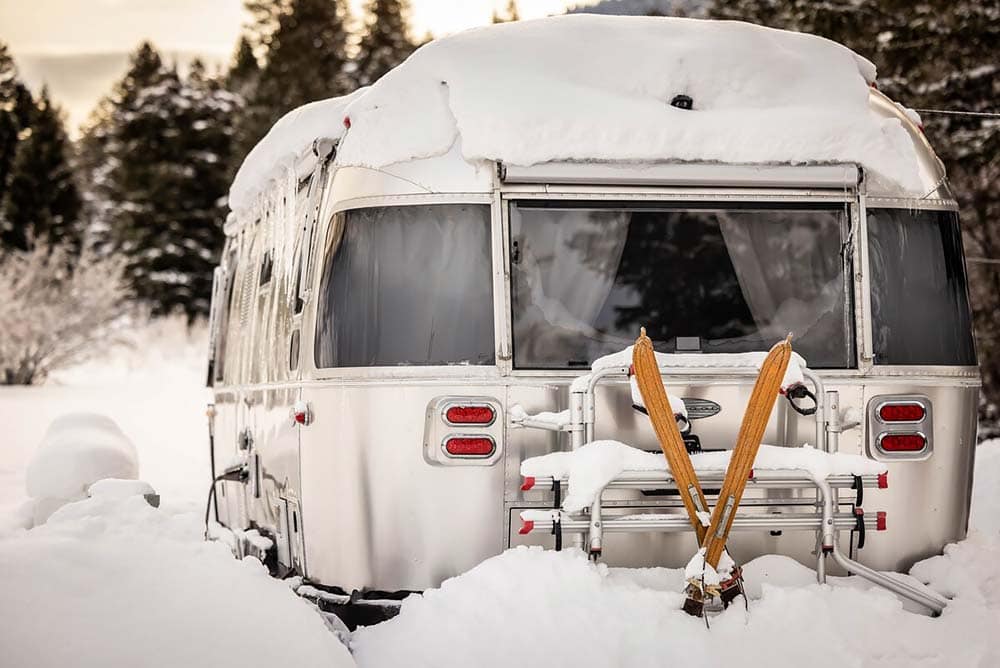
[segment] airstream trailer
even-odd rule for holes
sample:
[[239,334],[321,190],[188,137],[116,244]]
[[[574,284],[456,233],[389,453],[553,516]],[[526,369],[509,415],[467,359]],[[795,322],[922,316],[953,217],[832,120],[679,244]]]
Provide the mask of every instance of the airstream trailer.
[[[287,143],[296,160],[254,180],[259,188],[234,208],[215,285],[212,321],[212,458],[218,522],[281,574],[296,573],[319,590],[362,600],[429,588],[514,545],[561,543],[554,531],[522,532],[521,512],[554,507],[560,487],[526,484],[519,467],[528,457],[570,449],[591,438],[614,439],[649,450],[659,449],[647,419],[632,409],[627,377],[611,375],[589,385],[589,404],[576,403],[573,392],[596,359],[627,347],[644,325],[660,352],[694,355],[762,351],[792,330],[821,408],[814,414],[782,399],[772,415],[764,442],[780,446],[813,446],[868,456],[887,467],[872,490],[848,480],[836,500],[838,512],[880,511],[878,522],[837,526],[841,543],[854,559],[876,570],[902,570],[966,535],[979,388],[957,207],[940,163],[911,114],[862,81],[866,114],[904,133],[919,186],[902,188],[870,168],[871,159],[749,162],[691,158],[664,151],[660,159],[577,155],[519,164],[503,156],[469,157],[467,135],[441,151],[375,166],[345,155],[372,90],[295,112],[257,148],[258,157]],[[731,448],[754,375],[702,365],[665,374],[664,382],[688,407],[691,446],[709,450]],[[623,532],[605,535],[602,559],[617,566],[683,565],[695,548],[691,531]],[[818,533],[791,524],[733,534],[731,550],[741,560],[776,552],[815,566]],[[646,513],[677,513],[676,494],[623,486],[604,495],[605,520]],[[778,518],[815,511],[816,490],[762,486],[748,490],[749,506]],[[556,31],[611,18],[551,20]],[[316,123],[294,121],[310,115],[336,119],[321,133]],[[350,156],[379,149],[371,135]],[[502,27],[500,39],[535,29]],[[670,113],[699,114],[696,93],[692,110],[681,105]],[[858,547],[864,528],[883,529]]]

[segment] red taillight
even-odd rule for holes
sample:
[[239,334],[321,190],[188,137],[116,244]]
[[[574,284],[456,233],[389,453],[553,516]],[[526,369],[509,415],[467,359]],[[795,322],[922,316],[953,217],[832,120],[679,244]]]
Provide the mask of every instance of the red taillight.
[[487,457],[493,454],[495,448],[495,444],[492,438],[486,437],[450,437],[445,442],[445,450],[449,455],[459,457]]
[[886,403],[879,407],[878,412],[879,418],[883,421],[888,423],[899,422],[917,422],[923,420],[926,415],[926,410],[921,404],[915,403]]
[[487,425],[492,424],[495,418],[495,411],[490,405],[454,405],[447,408],[445,412],[445,418],[448,423],[458,425]]
[[889,452],[917,452],[923,450],[927,444],[926,438],[921,434],[884,434],[881,439],[879,444],[882,450]]

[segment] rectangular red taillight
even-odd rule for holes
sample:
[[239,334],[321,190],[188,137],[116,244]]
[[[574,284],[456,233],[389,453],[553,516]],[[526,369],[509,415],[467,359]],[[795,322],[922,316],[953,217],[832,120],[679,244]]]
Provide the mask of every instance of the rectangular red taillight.
[[908,434],[886,433],[880,438],[879,445],[882,450],[888,452],[917,452],[921,451],[926,447],[927,443],[926,437],[921,434]]
[[488,457],[492,455],[495,449],[495,444],[492,438],[488,437],[480,437],[458,436],[456,437],[450,437],[445,440],[444,448],[448,455],[458,457]]
[[495,412],[492,406],[486,405],[452,405],[447,408],[445,412],[445,419],[449,424],[458,425],[489,425],[493,423],[495,419]]
[[926,415],[926,411],[922,404],[916,403],[887,403],[881,405],[878,410],[879,418],[883,421],[888,423],[899,422],[918,422],[923,420]]

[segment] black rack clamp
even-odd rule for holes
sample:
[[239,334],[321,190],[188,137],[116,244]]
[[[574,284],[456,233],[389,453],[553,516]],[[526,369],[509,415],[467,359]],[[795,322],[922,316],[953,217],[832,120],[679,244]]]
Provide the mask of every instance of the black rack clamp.
[[851,489],[855,489],[857,493],[854,505],[860,508],[863,504],[864,486],[861,475],[854,475]]
[[[786,398],[793,409],[802,416],[810,416],[815,414],[817,410],[817,402],[815,394],[804,384],[797,384],[788,388],[784,393]],[[796,400],[806,399],[810,399],[813,405],[810,407],[803,407],[796,403]]]
[[553,505],[553,509],[559,510],[561,505],[561,481],[553,477],[551,488],[554,496]]
[[553,519],[551,532],[555,537],[555,551],[561,551],[562,548],[563,536],[560,517],[556,514]]
[[864,520],[864,510],[860,507],[855,507],[854,512],[856,524],[854,529],[858,534],[857,549],[862,549],[864,547],[866,538],[866,532]]

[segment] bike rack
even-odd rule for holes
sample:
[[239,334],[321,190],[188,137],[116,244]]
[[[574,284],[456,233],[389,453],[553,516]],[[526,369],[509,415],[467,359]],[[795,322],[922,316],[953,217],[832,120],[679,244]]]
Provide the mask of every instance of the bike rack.
[[[866,514],[859,506],[851,513],[839,512],[838,489],[887,488],[887,474],[860,476],[840,475],[817,481],[803,471],[761,471],[751,474],[747,488],[817,489],[817,501],[750,499],[741,504],[741,508],[776,506],[812,506],[815,511],[778,514],[738,513],[732,526],[735,531],[776,531],[795,530],[812,531],[817,534],[817,581],[823,585],[826,581],[826,559],[830,557],[845,570],[930,609],[935,614],[941,613],[949,601],[928,588],[920,588],[869,568],[845,555],[839,548],[838,531],[851,529],[883,531],[886,527],[884,512]],[[669,533],[692,531],[687,516],[680,514],[644,514],[604,518],[601,499],[606,489],[677,490],[669,472],[637,472],[625,471],[598,492],[590,506],[576,515],[559,510],[562,489],[569,481],[547,477],[525,477],[521,490],[552,489],[555,494],[555,507],[548,510],[525,510],[520,513],[522,535],[542,532],[556,534],[556,548],[561,550],[562,534],[572,534],[576,546],[583,549],[585,541],[591,558],[598,558],[603,550],[603,533],[660,532]],[[568,433],[573,451],[594,440],[596,416],[595,388],[605,381],[628,379],[628,365],[600,367],[574,380],[569,389],[568,421],[534,421],[529,415],[515,421],[516,426]],[[837,452],[838,436],[844,428],[839,419],[839,397],[837,391],[827,391],[821,377],[803,366],[802,375],[813,386],[816,399],[815,428],[816,448],[828,453]],[[660,372],[671,377],[703,377],[707,374],[724,378],[740,377],[755,378],[758,372],[755,366],[687,369],[660,365]],[[721,485],[724,473],[706,472],[698,475],[703,488]],[[679,499],[665,507],[683,507]]]

